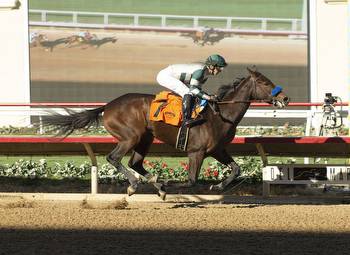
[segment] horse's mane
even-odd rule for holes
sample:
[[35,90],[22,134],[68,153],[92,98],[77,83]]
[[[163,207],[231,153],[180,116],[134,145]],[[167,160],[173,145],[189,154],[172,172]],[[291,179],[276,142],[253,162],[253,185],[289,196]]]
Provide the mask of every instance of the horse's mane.
[[247,77],[236,77],[231,84],[224,85],[220,86],[216,94],[217,94],[218,97],[221,101],[224,97],[229,91],[236,90],[237,88]]

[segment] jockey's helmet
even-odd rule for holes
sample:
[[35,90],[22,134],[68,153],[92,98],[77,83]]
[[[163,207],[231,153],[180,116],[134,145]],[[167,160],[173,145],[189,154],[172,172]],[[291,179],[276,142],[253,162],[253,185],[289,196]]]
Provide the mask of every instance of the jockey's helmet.
[[217,54],[215,54],[210,56],[206,59],[205,63],[207,66],[211,65],[219,67],[226,67],[227,65],[226,61],[225,60],[223,57]]

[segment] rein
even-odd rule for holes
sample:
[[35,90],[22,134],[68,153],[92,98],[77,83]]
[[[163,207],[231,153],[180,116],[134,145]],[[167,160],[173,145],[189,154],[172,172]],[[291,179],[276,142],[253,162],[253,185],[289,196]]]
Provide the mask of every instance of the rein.
[[[277,95],[281,92],[282,92],[282,87],[278,86],[277,86],[271,91],[271,95],[270,93],[268,93],[270,98],[269,99],[261,100],[233,100],[225,101],[209,102],[209,105],[215,116],[216,115],[220,115],[221,119],[232,124],[234,124],[232,121],[222,116],[219,106],[219,105],[226,104],[245,103],[250,103],[257,102],[273,104]],[[255,95],[257,94],[257,81],[256,81],[259,77],[255,79],[253,79],[253,83]],[[264,90],[263,88],[264,92],[267,92]]]
[[[273,102],[276,96],[281,92],[282,92],[282,87],[278,86],[276,86],[271,92],[270,99],[260,100],[244,100],[246,101],[238,100],[221,101],[215,102],[218,104],[226,104],[243,103],[251,103],[255,102],[260,103],[269,103]],[[257,80],[258,80],[260,76],[255,79],[253,79],[254,91],[256,95],[257,93]],[[267,94],[269,94],[268,92]]]
[[241,101],[235,100],[232,100],[228,101],[219,101],[215,103],[220,104],[228,104],[233,103],[231,104],[238,103],[252,103],[257,102],[268,103],[271,101],[269,100],[253,100]]

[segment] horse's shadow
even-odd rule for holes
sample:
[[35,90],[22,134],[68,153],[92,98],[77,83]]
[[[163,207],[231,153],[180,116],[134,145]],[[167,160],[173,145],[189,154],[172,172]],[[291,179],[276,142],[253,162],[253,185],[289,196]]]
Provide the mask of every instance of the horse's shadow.
[[67,42],[67,38],[60,38],[52,41],[49,40],[39,42],[41,46],[45,48],[45,50],[50,50],[51,53],[55,47],[61,44],[66,44]]
[[67,42],[67,38],[59,38],[55,40],[52,41],[47,39],[46,37],[41,36],[34,42],[30,44],[30,47],[36,47],[40,46],[44,48],[47,52],[49,49],[51,53],[55,47],[61,44],[66,44]]
[[230,36],[229,35],[229,34],[222,31],[219,31],[212,29],[209,30],[204,33],[205,34],[199,36],[198,32],[189,32],[181,33],[180,36],[184,37],[191,38],[195,44],[200,46],[211,45],[211,46],[219,42],[226,37]]
[[[110,42],[112,43],[116,43],[118,39],[117,39],[114,37],[105,37],[101,39],[99,39],[95,38],[88,41],[81,42],[91,47],[95,47],[97,49],[101,47],[101,46]],[[88,47],[86,47],[82,49],[86,49]]]

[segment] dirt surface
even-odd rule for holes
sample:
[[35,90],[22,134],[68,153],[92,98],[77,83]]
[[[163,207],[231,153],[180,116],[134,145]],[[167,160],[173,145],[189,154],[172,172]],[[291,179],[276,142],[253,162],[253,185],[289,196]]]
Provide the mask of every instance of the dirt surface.
[[0,198],[0,254],[331,254],[348,254],[350,231],[350,205],[320,205],[286,204],[281,199],[277,205],[269,200],[262,200],[258,203],[247,203],[241,202],[226,204],[188,203],[128,203],[124,200],[106,203],[74,202],[60,202],[26,201],[20,198]]
[[[227,37],[213,45],[200,46],[193,43],[192,38],[183,36],[179,33],[113,32],[90,31],[96,34],[98,38],[114,37],[118,40],[114,43],[110,42],[102,45],[98,48],[81,45],[74,45],[67,47],[63,44],[56,45],[52,52],[41,47],[31,48],[31,79],[37,81],[74,81],[124,83],[141,84],[154,84],[157,73],[168,65],[174,63],[189,63],[203,60],[211,54],[218,53],[223,55],[231,65],[235,64],[289,66],[307,66],[307,40],[283,38],[235,37]],[[46,35],[50,41],[70,36],[78,32],[73,30],[58,30],[50,29],[46,30],[31,28],[31,31],[37,31]]]

